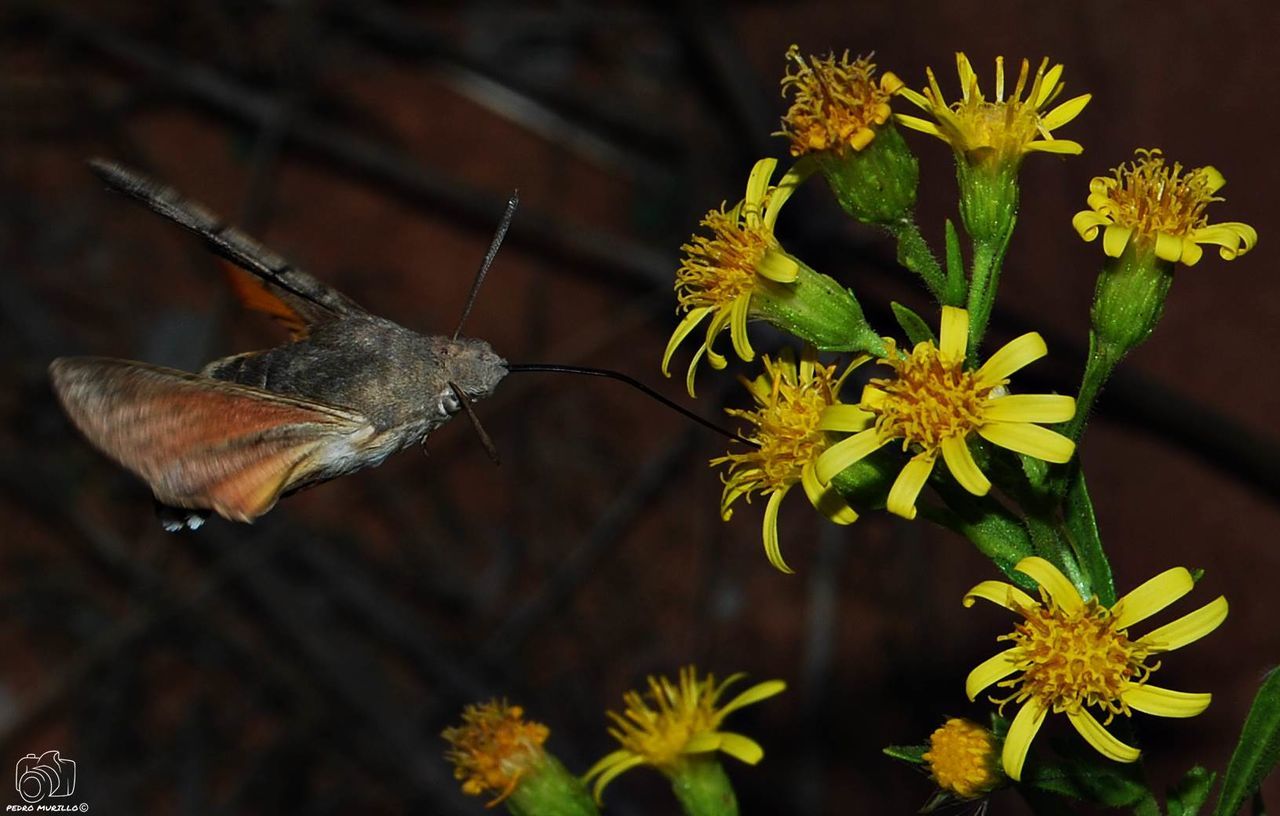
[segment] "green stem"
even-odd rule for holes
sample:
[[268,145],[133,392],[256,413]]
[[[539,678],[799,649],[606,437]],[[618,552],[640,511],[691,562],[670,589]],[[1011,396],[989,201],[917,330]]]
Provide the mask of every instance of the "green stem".
[[1091,331],[1089,342],[1089,353],[1080,389],[1076,399],[1076,411],[1072,420],[1063,427],[1062,433],[1078,443],[1092,409],[1103,386],[1112,374],[1124,355],[1123,350],[1111,344],[1099,341],[1096,333]]
[[979,347],[991,315],[997,292],[1001,268],[1013,230],[1016,219],[1011,219],[1004,235],[992,240],[975,238],[973,242],[973,264],[967,304],[969,315],[969,356],[976,361]]
[[738,804],[731,784],[719,761],[712,755],[690,757],[670,777],[672,789],[686,816],[738,816]]
[[918,225],[912,220],[904,219],[888,228],[897,242],[897,259],[904,267],[920,276],[933,296],[944,305],[959,305],[948,302],[948,289],[946,277],[937,259],[920,232]]

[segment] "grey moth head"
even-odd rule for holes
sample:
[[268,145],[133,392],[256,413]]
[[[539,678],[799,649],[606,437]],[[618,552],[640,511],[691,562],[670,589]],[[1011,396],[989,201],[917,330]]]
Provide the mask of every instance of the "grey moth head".
[[446,353],[445,365],[448,381],[459,387],[471,399],[482,399],[490,396],[508,372],[506,361],[494,352],[488,343],[480,339],[460,338],[450,343]]

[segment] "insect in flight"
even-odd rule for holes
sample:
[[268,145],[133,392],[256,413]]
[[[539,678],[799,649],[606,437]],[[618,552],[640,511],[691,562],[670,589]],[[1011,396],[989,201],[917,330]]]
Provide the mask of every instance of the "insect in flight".
[[489,396],[509,372],[546,371],[611,377],[624,382],[717,432],[738,438],[618,371],[564,365],[507,363],[484,341],[459,335],[514,214],[517,198],[513,195],[472,286],[461,320],[452,336],[425,336],[371,313],[176,192],[116,163],[94,160],[90,165],[109,186],[193,232],[231,265],[232,284],[246,306],[271,314],[287,326],[293,338],[283,345],[213,360],[197,374],[131,361],[99,357],[63,357],[50,364],[52,385],[68,417],[93,445],[146,482],[154,494],[163,525],[170,531],[198,528],[212,511],[230,520],[249,522],[269,511],[282,496],[382,462],[388,455],[422,441],[460,410],[468,414],[491,455],[497,457],[470,404]]

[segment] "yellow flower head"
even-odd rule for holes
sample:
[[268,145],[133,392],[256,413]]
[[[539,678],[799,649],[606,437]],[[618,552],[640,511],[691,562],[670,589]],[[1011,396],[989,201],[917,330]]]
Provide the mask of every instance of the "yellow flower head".
[[1048,353],[1041,335],[1031,332],[1009,342],[976,371],[965,368],[968,334],[968,311],[954,307],[943,307],[939,342],[922,341],[908,354],[897,353],[891,345],[891,354],[880,362],[894,369],[892,378],[873,380],[864,388],[860,407],[874,415],[874,425],[828,448],[818,459],[816,472],[824,484],[847,467],[893,441],[901,439],[903,450],[915,452],[890,488],[886,509],[909,520],[916,515],[915,500],[932,471],[939,452],[955,480],[973,495],[985,495],[992,485],[975,463],[967,442],[975,433],[993,444],[1049,462],[1067,462],[1075,451],[1072,440],[1034,423],[1064,422],[1074,417],[1075,401],[1071,396],[1007,393],[1008,376]]
[[1209,203],[1224,200],[1214,195],[1225,183],[1224,176],[1211,166],[1186,170],[1178,163],[1168,164],[1159,149],[1138,150],[1135,159],[1114,169],[1112,177],[1096,177],[1090,182],[1089,209],[1076,214],[1071,223],[1084,240],[1093,241],[1102,229],[1104,253],[1119,258],[1132,240],[1142,250],[1153,250],[1162,260],[1193,265],[1203,256],[1200,244],[1216,244],[1223,259],[1230,260],[1249,251],[1257,241],[1257,232],[1247,224],[1236,222],[1209,224],[1205,212]]
[[929,741],[929,751],[923,754],[932,778],[942,790],[961,799],[976,799],[990,792],[1002,783],[1002,775],[996,763],[997,746],[995,737],[990,730],[966,719],[952,718],[932,734]]
[[1025,153],[1036,151],[1078,155],[1084,148],[1077,142],[1054,138],[1052,132],[1077,117],[1092,97],[1086,93],[1049,108],[1063,90],[1061,63],[1050,68],[1046,57],[1032,76],[1029,62],[1024,58],[1012,93],[1005,97],[1004,57],[996,57],[995,97],[988,100],[979,89],[977,76],[965,54],[958,51],[956,58],[962,97],[952,105],[947,103],[931,68],[927,70],[929,85],[920,93],[904,87],[899,93],[933,117],[935,121],[900,114],[895,117],[904,126],[933,135],[949,143],[956,152],[975,162],[1018,163]]
[[670,338],[662,361],[662,372],[669,377],[669,363],[678,345],[705,320],[709,320],[705,337],[688,368],[687,387],[691,397],[697,365],[704,353],[713,367],[723,369],[727,360],[711,347],[716,337],[723,329],[730,329],[733,347],[740,358],[750,362],[755,356],[745,332],[753,294],[764,280],[790,284],[798,277],[798,262],[782,249],[772,232],[780,209],[802,179],[796,172],[788,173],[775,188],[768,185],[776,166],[776,159],[761,159],[752,169],[743,201],[728,211],[722,207],[708,212],[701,223],[711,235],[695,235],[681,249],[684,255],[675,283],[679,311],[686,313]]
[[454,766],[456,779],[461,780],[463,792],[470,795],[496,794],[490,805],[501,802],[513,793],[524,776],[543,762],[547,756],[542,747],[549,735],[549,729],[543,724],[523,720],[523,708],[494,700],[483,704],[467,706],[462,713],[463,725],[446,729],[442,735],[451,745],[445,756]]
[[[1065,713],[1073,726],[1100,753],[1116,762],[1133,762],[1141,752],[1113,737],[1104,727],[1118,714],[1129,716],[1132,709],[1163,717],[1182,718],[1199,715],[1210,703],[1211,694],[1173,691],[1148,684],[1149,677],[1161,664],[1154,657],[1187,645],[1214,631],[1226,617],[1229,605],[1221,596],[1201,608],[1133,640],[1128,631],[1131,626],[1161,611],[1192,590],[1195,581],[1185,568],[1174,568],[1155,576],[1107,608],[1093,598],[1086,600],[1059,570],[1041,557],[1023,559],[1015,568],[1041,586],[1039,602],[1013,585],[998,581],[983,581],[968,592],[963,603],[969,608],[978,597],[1006,607],[1023,618],[1011,634],[1000,637],[1013,645],[979,665],[968,676],[965,690],[971,700],[994,683],[1011,691],[997,703],[1020,705],[1006,737],[1002,755],[1003,769],[1013,780],[1019,780],[1029,746],[1048,713]],[[1093,706],[1106,716],[1101,724],[1089,710]]]
[[792,156],[800,156],[813,152],[830,151],[843,154],[846,150],[860,151],[874,140],[877,127],[883,125],[891,116],[890,97],[904,86],[902,81],[890,71],[875,80],[875,66],[867,56],[851,61],[847,50],[838,61],[832,53],[824,57],[801,57],[798,46],[793,45],[787,50],[788,70],[781,82],[783,96],[793,92],[794,98],[782,121],[781,134],[790,139]]
[[749,499],[753,493],[765,493],[769,496],[763,523],[764,548],[771,564],[783,572],[792,572],[781,556],[777,529],[778,511],[784,496],[799,482],[813,506],[837,524],[851,524],[859,516],[830,485],[819,480],[814,469],[817,459],[829,446],[831,432],[856,433],[869,425],[872,416],[856,406],[840,404],[838,394],[846,376],[867,358],[858,359],[838,375],[836,366],[820,366],[813,348],[807,346],[798,365],[788,350],[776,361],[764,357],[765,372],[753,381],[743,379],[757,406],[752,410],[727,409],[727,413],[745,420],[754,427],[745,434],[758,446],[743,453],[730,453],[711,461],[712,467],[728,463],[721,503],[721,515],[727,521],[732,517],[732,505],[740,496]]
[[781,693],[787,685],[781,680],[767,681],[748,688],[725,704],[717,706],[718,700],[730,686],[745,676],[737,673],[718,685],[711,674],[699,681],[695,667],[682,668],[676,683],[665,677],[649,677],[647,694],[629,690],[624,696],[624,713],[607,712],[614,725],[608,732],[623,746],[598,762],[583,776],[586,781],[595,777],[594,792],[598,802],[605,787],[620,774],[636,766],[649,765],[668,775],[678,770],[687,757],[721,751],[753,766],[763,758],[763,748],[753,740],[740,734],[718,730],[724,719],[735,710],[757,703]]

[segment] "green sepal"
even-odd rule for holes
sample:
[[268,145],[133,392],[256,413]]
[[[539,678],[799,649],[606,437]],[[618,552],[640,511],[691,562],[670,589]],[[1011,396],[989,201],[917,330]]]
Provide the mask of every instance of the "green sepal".
[[668,776],[672,789],[686,816],[738,816],[738,805],[733,788],[721,764],[713,754],[687,756]]
[[1143,342],[1151,335],[1162,314],[1165,301],[1173,279],[1173,264],[1157,257],[1151,248],[1131,240],[1119,258],[1108,258],[1098,279],[1091,311],[1092,328],[1100,344],[1109,349],[1111,355],[1117,359]]
[[895,301],[890,304],[896,320],[912,346],[922,342],[931,342],[937,345],[937,338],[926,322],[915,312],[906,306]]
[[971,162],[965,157],[957,156],[956,165],[960,197],[959,206],[962,222],[967,232],[976,243],[1004,244],[1012,231],[1019,205],[1018,162],[984,161]]
[[1101,542],[1094,511],[1086,485],[1083,470],[1077,465],[1063,504],[1064,521],[1077,562],[1088,579],[1089,588],[1107,608],[1113,605],[1117,599],[1112,571]]
[[952,220],[948,218],[945,223],[946,276],[943,303],[947,305],[959,306],[964,303],[968,288],[965,273],[963,255],[957,230]]
[[877,129],[875,139],[860,151],[826,152],[814,155],[814,161],[825,178],[842,209],[858,221],[892,229],[913,219],[919,175],[918,162],[897,128],[890,121]]
[[882,358],[887,352],[882,337],[868,323],[861,307],[853,293],[828,276],[816,272],[798,261],[797,279],[788,283],[778,283],[762,279],[758,282],[751,299],[751,314],[811,344],[821,351],[842,352],[866,352]]
[[511,816],[599,816],[599,811],[595,802],[579,778],[569,773],[553,755],[546,754],[540,763],[530,768],[521,778],[511,795],[503,802]]
[[1280,670],[1273,669],[1265,677],[1248,714],[1237,746],[1228,765],[1214,816],[1234,816],[1255,793],[1280,759]]
[[1211,789],[1218,775],[1198,765],[1191,768],[1181,780],[1168,790],[1166,806],[1168,816],[1196,816],[1208,797]]
[[862,512],[883,509],[893,482],[901,468],[901,457],[893,449],[885,447],[844,469],[832,479],[831,484],[851,506]]
[[927,745],[896,745],[883,748],[882,752],[887,756],[914,765],[925,765],[926,761],[923,756],[931,748]]

